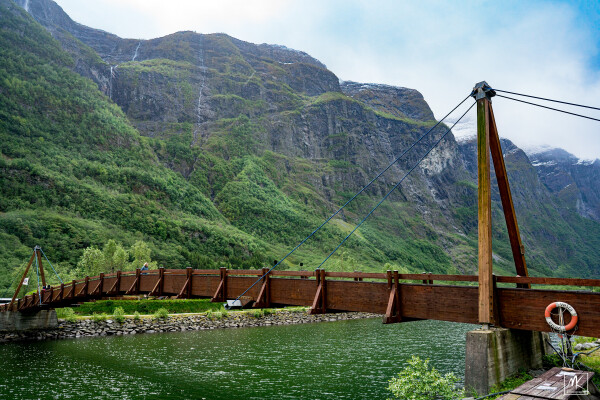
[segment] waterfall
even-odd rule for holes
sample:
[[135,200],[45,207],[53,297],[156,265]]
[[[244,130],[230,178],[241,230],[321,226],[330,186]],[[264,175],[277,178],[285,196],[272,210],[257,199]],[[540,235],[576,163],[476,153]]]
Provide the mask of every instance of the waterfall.
[[110,66],[109,88],[109,97],[112,101],[113,78],[117,77],[115,75],[115,71],[118,66],[119,65],[114,65],[116,66]]
[[133,57],[131,61],[135,61],[135,59],[136,59],[138,55],[138,51],[140,47],[141,43],[141,41],[140,41],[137,46],[134,53]]
[[24,7],[25,11],[29,13],[29,0],[25,0],[24,5]]
[[197,117],[196,127],[193,133],[193,139],[190,145],[190,147],[194,145],[197,141],[198,135],[199,130],[203,120],[201,113],[203,97],[203,91],[205,86],[206,80],[206,73],[205,75],[206,68],[204,62],[203,45],[202,36],[200,36],[200,41],[199,60],[201,75],[201,82],[199,91],[197,107],[196,112],[196,119]]

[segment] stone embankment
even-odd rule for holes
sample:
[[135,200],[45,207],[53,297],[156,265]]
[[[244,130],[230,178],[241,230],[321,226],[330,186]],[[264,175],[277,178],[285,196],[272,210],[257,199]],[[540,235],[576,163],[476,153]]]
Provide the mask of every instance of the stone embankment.
[[258,314],[251,312],[231,312],[224,314],[216,312],[212,313],[185,315],[172,315],[162,319],[145,316],[140,318],[126,317],[122,323],[109,319],[102,321],[95,321],[91,319],[80,319],[73,321],[59,320],[59,325],[56,329],[33,331],[11,332],[0,332],[0,343],[4,342],[28,340],[45,340],[105,336],[113,336],[173,332],[178,332],[200,330],[297,324],[382,317],[376,314],[364,313],[344,313],[317,315],[310,315],[303,309],[302,311],[275,311],[271,314]]

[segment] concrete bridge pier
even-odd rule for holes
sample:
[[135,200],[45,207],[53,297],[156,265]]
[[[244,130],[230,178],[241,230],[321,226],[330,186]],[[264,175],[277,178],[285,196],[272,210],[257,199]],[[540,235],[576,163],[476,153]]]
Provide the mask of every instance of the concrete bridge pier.
[[0,313],[0,331],[21,331],[30,330],[49,329],[56,328],[58,325],[57,315],[55,310],[39,310],[41,311],[27,313],[27,312],[8,311]]
[[467,333],[466,343],[465,376],[465,389],[474,390],[480,395],[488,394],[492,386],[515,374],[521,369],[537,369],[542,367],[542,357],[550,352],[546,343],[547,333],[500,328],[474,330]]

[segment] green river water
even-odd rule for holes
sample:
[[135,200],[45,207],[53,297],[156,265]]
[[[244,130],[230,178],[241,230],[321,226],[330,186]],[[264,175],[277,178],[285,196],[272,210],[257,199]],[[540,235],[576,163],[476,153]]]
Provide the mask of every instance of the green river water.
[[443,373],[452,372],[462,379],[464,375],[465,334],[474,325],[429,321],[383,325],[380,318],[295,325],[212,330],[176,333],[152,334],[4,344],[0,345],[0,399],[290,399],[384,399],[390,394],[386,389],[388,380],[397,374],[404,362],[414,354],[431,360],[431,364]]

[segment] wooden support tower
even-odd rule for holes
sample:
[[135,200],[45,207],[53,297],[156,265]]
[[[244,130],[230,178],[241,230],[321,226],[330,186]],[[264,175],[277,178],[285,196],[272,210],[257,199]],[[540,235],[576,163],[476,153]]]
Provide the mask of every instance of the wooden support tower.
[[[528,273],[513,203],[498,133],[492,108],[491,99],[495,94],[492,88],[484,81],[475,85],[472,95],[477,100],[478,201],[478,263],[479,279],[478,308],[479,322],[485,326],[492,324],[498,325],[497,299],[495,297],[495,281],[493,275],[492,242],[491,182],[490,172],[491,168],[490,153],[493,162],[496,175],[516,270],[518,276],[527,277]],[[529,288],[530,284],[520,284],[519,287]]]

